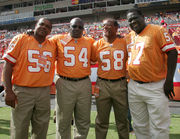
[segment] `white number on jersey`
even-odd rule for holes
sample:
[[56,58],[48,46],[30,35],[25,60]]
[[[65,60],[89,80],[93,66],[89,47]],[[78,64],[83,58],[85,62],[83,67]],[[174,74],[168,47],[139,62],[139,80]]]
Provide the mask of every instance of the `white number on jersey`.
[[[123,69],[123,65],[124,53],[122,50],[115,50],[113,53],[113,57],[114,61],[113,64],[113,68],[116,70],[122,70]],[[110,51],[102,51],[104,52],[100,52],[100,58],[103,64],[104,62],[106,65],[107,66],[103,66],[101,67],[103,71],[107,71],[111,69],[111,64],[110,59],[105,59],[104,57],[105,55],[109,55],[110,53]],[[121,55],[122,56],[118,57],[119,53]],[[120,63],[119,65],[118,67],[118,63]]]
[[8,50],[6,51],[11,52],[16,45],[18,40],[18,38],[13,38],[13,39],[10,43],[8,47]]
[[69,47],[71,46],[67,47],[64,47],[64,57],[66,58],[70,58],[71,59],[70,62],[66,61],[64,61],[64,65],[67,66],[74,66],[75,64],[75,56],[72,54],[68,54],[68,51],[75,50],[75,47]]
[[[122,70],[123,68],[123,64],[124,52],[122,51],[116,50],[118,51],[114,51],[114,60],[115,58],[114,65],[114,69],[117,70]],[[116,57],[118,56],[119,53],[121,56],[120,58]],[[120,62],[120,66],[118,66],[118,62]]]
[[[28,50],[28,61],[31,63],[35,63],[36,66],[28,66],[28,71],[31,72],[40,72],[41,68],[42,67],[44,68],[44,72],[49,72],[50,71],[51,63],[50,61],[46,60],[45,66],[43,67],[44,66],[39,66],[40,64],[40,62],[38,58],[34,58],[33,55],[37,55],[40,56],[40,52],[37,50]],[[52,57],[52,53],[50,52],[44,51],[43,54],[44,57],[48,56]]]
[[[82,48],[82,49],[79,55],[79,61],[83,62],[83,67],[87,67],[88,65],[87,52],[87,48]],[[83,56],[84,56],[84,57],[83,58]]]
[[133,60],[133,64],[137,65],[140,64],[140,58],[141,58],[144,47],[144,42],[140,42],[142,43],[137,43],[135,46],[136,51],[138,49],[139,49],[138,53],[134,61]]
[[101,67],[103,71],[109,71],[110,69],[110,60],[108,59],[104,59],[104,57],[103,59],[104,55],[109,55],[110,53],[110,51],[102,51],[104,52],[100,52],[100,58],[102,62],[102,63],[106,63],[106,66],[103,66]]
[[[45,68],[44,66],[44,71],[47,72],[51,71],[50,70],[51,64],[51,62],[47,60],[46,63]],[[43,51],[43,56],[47,56],[52,57],[52,53],[50,52],[45,51],[44,53]]]
[[[140,59],[142,55],[144,47],[144,42],[140,42],[142,43],[137,43],[134,47],[137,51],[137,48],[139,50],[137,55],[132,64],[135,65],[141,64],[140,63]],[[128,64],[130,64],[132,59],[132,56],[131,52],[128,52]],[[132,49],[133,47],[129,48]]]
[[164,36],[167,42],[171,40],[170,37],[166,31],[164,34]]
[[[64,57],[70,59],[70,61],[64,61],[64,65],[67,66],[74,66],[75,64],[75,60],[76,62],[75,56],[72,54],[67,53],[70,51],[74,51],[75,49],[75,47],[71,46],[67,46],[65,47],[64,48]],[[88,52],[87,53],[87,48],[82,48],[78,56],[78,60],[81,62],[83,62],[83,67],[88,67],[88,60],[87,56]]]

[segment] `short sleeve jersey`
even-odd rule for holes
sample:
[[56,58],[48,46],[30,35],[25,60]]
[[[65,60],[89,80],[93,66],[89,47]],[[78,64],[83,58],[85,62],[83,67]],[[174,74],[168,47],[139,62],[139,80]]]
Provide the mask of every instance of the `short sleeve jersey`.
[[91,72],[90,65],[91,48],[94,42],[94,39],[86,37],[82,37],[78,39],[75,39],[73,38],[68,34],[64,35],[57,35],[53,36],[50,40],[56,45],[58,46],[58,50],[57,69],[57,74],[63,76],[73,78],[81,78],[90,75]]
[[57,49],[56,51],[56,46],[51,43],[49,42],[51,41],[46,40],[41,44],[38,43],[36,39],[32,36],[29,36],[24,34],[20,34],[20,35],[15,36],[10,43],[7,52],[3,57],[5,60],[15,65],[13,66],[12,79],[12,84],[15,84],[20,86],[33,87],[40,87],[47,86],[51,85],[53,80],[55,67],[54,64],[56,59],[56,55]]
[[92,50],[92,61],[98,61],[98,73],[97,73],[99,77],[107,79],[117,79],[126,75],[126,68],[127,54],[126,43],[124,39],[125,38],[116,38],[114,42],[110,44],[102,38],[98,41],[94,43]]
[[148,24],[145,28],[141,33],[137,35],[134,31],[130,32],[126,37],[128,53],[129,57],[128,58],[128,73],[131,79],[141,81],[147,82],[151,82],[158,81],[165,78],[166,77],[167,69],[167,57],[166,52],[171,51],[169,50],[175,49],[175,45],[172,39],[165,28],[157,25]]

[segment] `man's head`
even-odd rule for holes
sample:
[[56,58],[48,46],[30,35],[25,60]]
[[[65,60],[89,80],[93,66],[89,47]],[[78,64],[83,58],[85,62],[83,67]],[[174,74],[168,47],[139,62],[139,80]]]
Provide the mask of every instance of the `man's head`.
[[118,28],[118,23],[115,19],[109,18],[105,19],[103,21],[103,33],[104,37],[110,38],[116,36],[116,35]]
[[127,12],[127,18],[130,28],[138,34],[146,27],[146,22],[145,24],[144,16],[140,10],[136,8],[132,8],[134,9],[129,9]]
[[46,36],[50,34],[52,28],[52,24],[51,23],[48,19],[44,18],[40,18],[36,24],[35,26],[34,33],[37,37],[38,36],[45,38]]
[[83,34],[84,26],[84,25],[83,21],[79,18],[73,18],[70,22],[70,33],[71,37],[76,38],[81,38]]

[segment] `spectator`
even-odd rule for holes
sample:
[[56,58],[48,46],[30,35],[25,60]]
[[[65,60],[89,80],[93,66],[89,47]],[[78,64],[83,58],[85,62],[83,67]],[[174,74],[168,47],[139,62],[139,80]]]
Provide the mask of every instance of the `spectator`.
[[177,27],[175,31],[173,32],[172,36],[176,44],[176,45],[180,45],[180,27]]
[[167,24],[164,20],[163,18],[160,23],[162,26],[166,28],[167,26]]

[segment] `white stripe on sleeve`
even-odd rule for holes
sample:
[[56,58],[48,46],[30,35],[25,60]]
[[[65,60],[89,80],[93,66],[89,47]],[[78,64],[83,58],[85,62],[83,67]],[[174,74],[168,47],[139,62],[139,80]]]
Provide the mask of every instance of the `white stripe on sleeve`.
[[9,60],[10,62],[15,63],[16,63],[16,59],[15,59],[11,56],[7,54],[4,54],[3,58],[5,58]]
[[167,45],[162,48],[162,51],[165,52],[172,48],[175,48],[175,44],[174,43],[172,44]]

